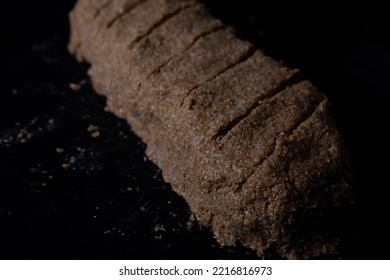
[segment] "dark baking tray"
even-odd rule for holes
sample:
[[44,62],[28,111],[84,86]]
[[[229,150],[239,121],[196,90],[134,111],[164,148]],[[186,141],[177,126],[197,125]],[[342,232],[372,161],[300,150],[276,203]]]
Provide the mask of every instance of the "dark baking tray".
[[[4,259],[236,259],[256,258],[254,253],[240,246],[233,248],[220,248],[208,230],[188,221],[190,212],[183,199],[177,196],[163,180],[160,171],[144,155],[145,145],[134,135],[126,122],[105,111],[105,99],[94,92],[87,75],[88,65],[77,63],[66,49],[69,32],[67,14],[75,1],[43,1],[1,1],[1,63],[3,71],[0,87],[0,257]],[[365,3],[348,9],[317,3],[311,7],[294,4],[287,6],[279,2],[245,1],[221,1],[205,1],[214,14],[235,27],[241,37],[250,40],[272,57],[284,61],[286,65],[302,69],[303,75],[328,95],[332,102],[335,119],[350,149],[354,163],[357,205],[342,216],[334,219],[334,226],[340,237],[340,253],[326,258],[358,259],[389,259],[389,231],[387,226],[390,207],[389,198],[390,192],[388,176],[390,154],[387,133],[389,127],[390,87],[390,37],[386,9]]]

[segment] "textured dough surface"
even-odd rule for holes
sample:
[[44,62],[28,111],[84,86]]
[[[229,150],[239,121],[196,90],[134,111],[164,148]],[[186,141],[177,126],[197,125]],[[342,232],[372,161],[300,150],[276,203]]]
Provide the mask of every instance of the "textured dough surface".
[[200,225],[210,227],[219,243],[223,245],[234,245],[239,242],[257,251],[259,257],[274,252],[285,258],[307,258],[335,252],[335,241],[327,236],[328,212],[344,203],[350,196],[348,164],[341,138],[330,116],[327,98],[309,82],[300,80],[297,69],[290,69],[268,57],[249,43],[238,38],[232,29],[210,15],[203,5],[194,0],[79,0],[71,14],[71,38],[69,49],[80,61],[85,60],[91,64],[90,74],[94,87],[98,93],[106,96],[109,110],[128,121],[134,130],[147,145],[147,155],[161,168],[165,180],[170,183],[175,191],[185,198]]

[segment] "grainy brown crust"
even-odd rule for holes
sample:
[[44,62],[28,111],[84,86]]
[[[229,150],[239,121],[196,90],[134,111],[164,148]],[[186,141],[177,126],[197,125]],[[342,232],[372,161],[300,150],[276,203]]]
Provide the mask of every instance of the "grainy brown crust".
[[299,80],[297,70],[288,69],[265,55],[250,44],[237,38],[232,29],[210,16],[204,6],[193,0],[80,0],[70,15],[72,31],[69,49],[80,60],[85,60],[91,64],[90,74],[96,91],[107,97],[109,110],[128,120],[137,134],[147,143],[147,155],[162,169],[165,180],[171,183],[174,190],[185,198],[200,224],[211,228],[217,240],[223,245],[234,245],[239,242],[257,251],[260,257],[270,250],[288,258],[307,258],[335,252],[335,243],[326,234],[326,213],[330,208],[339,206],[349,197],[348,166],[341,139],[328,113],[328,100],[308,82]]

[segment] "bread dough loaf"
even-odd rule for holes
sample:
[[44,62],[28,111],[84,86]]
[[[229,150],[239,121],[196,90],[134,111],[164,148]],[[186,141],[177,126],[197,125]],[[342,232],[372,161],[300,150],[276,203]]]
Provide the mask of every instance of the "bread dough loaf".
[[298,70],[288,68],[265,55],[251,44],[236,37],[234,30],[211,16],[202,4],[194,0],[79,0],[71,14],[71,38],[69,49],[79,59],[91,63],[90,74],[95,90],[106,97],[109,110],[127,120],[146,144],[148,157],[161,168],[165,180],[170,183],[175,191],[185,198],[200,225],[211,228],[217,241],[223,245],[234,245],[239,242],[257,251],[259,257],[273,251],[286,258],[307,258],[335,252],[335,242],[327,235],[328,213],[348,200],[350,193],[347,157],[339,134],[329,114],[328,99],[309,82],[300,79]]

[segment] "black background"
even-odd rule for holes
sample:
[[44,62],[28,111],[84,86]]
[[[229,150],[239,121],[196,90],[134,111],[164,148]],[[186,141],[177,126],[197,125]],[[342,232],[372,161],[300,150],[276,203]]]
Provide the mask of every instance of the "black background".
[[[254,253],[239,246],[235,248],[220,248],[207,229],[199,229],[195,223],[188,223],[189,211],[186,203],[171,190],[169,185],[163,182],[160,171],[142,154],[145,147],[133,133],[126,122],[104,111],[105,99],[93,92],[86,73],[88,66],[77,63],[66,49],[69,33],[67,14],[76,1],[5,1],[1,1],[1,41],[0,128],[0,259],[175,259],[256,258]],[[390,154],[388,137],[390,94],[390,41],[389,22],[385,8],[369,3],[357,4],[344,8],[329,2],[325,4],[316,1],[310,6],[291,3],[256,1],[211,1],[205,1],[215,15],[237,28],[239,37],[250,40],[272,57],[283,61],[288,66],[301,68],[304,76],[326,93],[332,102],[335,119],[349,147],[354,163],[357,206],[334,223],[341,233],[340,254],[325,258],[359,259],[389,259],[389,235],[388,225],[390,188],[388,180]],[[69,85],[86,80],[80,91],[72,90]],[[93,137],[90,125],[97,126],[100,136]]]

